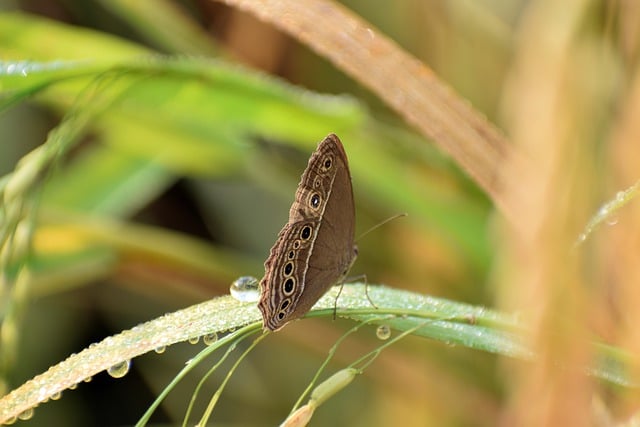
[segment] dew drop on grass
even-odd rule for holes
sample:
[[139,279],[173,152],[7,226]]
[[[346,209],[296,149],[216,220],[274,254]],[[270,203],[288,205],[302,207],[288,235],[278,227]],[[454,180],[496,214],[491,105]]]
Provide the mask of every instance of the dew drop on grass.
[[188,341],[189,343],[194,345],[198,343],[200,339],[200,336],[196,336],[188,339]]
[[34,409],[32,408],[28,408],[30,409],[27,409],[18,415],[18,419],[23,420],[28,420],[32,418],[34,414]]
[[60,391],[55,393],[50,396],[50,399],[54,401],[60,399],[62,395],[62,391],[61,393]]
[[154,350],[156,353],[161,354],[165,352],[166,348],[166,346],[158,346],[160,347],[156,347]]
[[382,340],[386,340],[390,338],[391,334],[391,330],[389,326],[387,325],[380,325],[376,330],[376,335],[378,339]]
[[121,378],[125,376],[129,371],[131,363],[129,359],[124,361],[116,364],[107,369],[107,373],[114,378]]
[[259,287],[259,283],[257,279],[253,277],[249,276],[244,276],[239,278],[232,283],[230,287],[230,293],[233,298],[240,302],[257,302],[260,296]]
[[203,336],[203,340],[204,344],[208,346],[213,344],[214,343],[218,340],[218,336],[216,332],[212,332]]

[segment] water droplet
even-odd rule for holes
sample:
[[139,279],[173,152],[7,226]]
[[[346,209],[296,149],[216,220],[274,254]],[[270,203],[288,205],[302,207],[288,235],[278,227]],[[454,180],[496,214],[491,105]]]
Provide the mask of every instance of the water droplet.
[[61,393],[60,391],[55,393],[50,396],[50,399],[55,401],[60,399],[62,395],[62,391]]
[[232,283],[230,287],[230,293],[233,298],[240,302],[257,302],[260,296],[259,287],[259,283],[257,279],[253,277],[249,276],[244,276],[239,278]]
[[88,383],[92,381],[92,376],[90,376],[84,379],[85,384],[86,383]]
[[131,363],[129,359],[124,361],[116,364],[107,369],[107,373],[114,378],[121,378],[125,376],[129,371]]
[[608,218],[607,217],[606,224],[610,226],[616,225],[619,221],[619,219],[617,216],[613,216]]
[[200,336],[196,336],[188,339],[188,341],[190,344],[194,344],[194,345],[198,343],[200,339]]
[[376,330],[376,335],[378,339],[382,340],[386,340],[390,338],[391,334],[391,330],[389,326],[387,325],[380,325]]
[[161,354],[165,352],[166,348],[166,346],[158,346],[160,347],[156,347],[154,350],[156,353]]
[[214,343],[218,340],[218,336],[216,332],[212,332],[203,336],[203,340],[204,344],[208,346],[213,344]]
[[75,384],[74,384],[68,387],[70,390],[74,390],[77,389],[78,385],[77,383]]
[[30,409],[27,409],[18,415],[18,419],[23,420],[28,420],[32,418],[34,414],[34,412],[33,408],[28,408]]
[[578,243],[582,243],[582,242],[586,241],[587,237],[588,236],[584,233],[581,233],[578,237],[577,241]]
[[6,425],[11,425],[15,423],[17,421],[17,417],[13,416],[5,420],[3,424]]

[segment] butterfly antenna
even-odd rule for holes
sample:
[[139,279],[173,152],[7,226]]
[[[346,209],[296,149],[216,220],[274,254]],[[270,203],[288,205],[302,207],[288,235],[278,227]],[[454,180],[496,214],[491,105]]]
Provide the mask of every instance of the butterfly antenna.
[[361,234],[356,238],[356,242],[360,240],[363,237],[381,226],[386,224],[391,221],[399,218],[402,217],[408,216],[408,214],[406,213],[401,213],[394,215],[373,226]]

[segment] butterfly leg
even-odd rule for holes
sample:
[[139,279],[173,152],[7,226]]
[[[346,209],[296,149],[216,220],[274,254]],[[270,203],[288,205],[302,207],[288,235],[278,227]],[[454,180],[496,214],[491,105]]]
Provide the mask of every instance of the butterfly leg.
[[374,303],[369,294],[368,289],[368,284],[367,277],[368,276],[364,275],[365,287],[365,294],[370,304],[376,309],[378,309],[378,306]]
[[[365,285],[365,294],[367,299],[373,308],[378,309],[378,307],[373,301],[370,296],[368,292],[368,283],[367,276],[366,274],[362,274],[357,276],[351,277],[347,279],[343,283],[353,282],[358,281],[364,281]],[[338,296],[338,298],[342,290],[342,285],[341,287]],[[337,297],[336,299],[336,305],[337,303]]]
[[363,274],[361,278],[364,280],[365,284],[365,294],[367,299],[373,308],[378,309],[378,306],[374,303],[369,294],[368,289],[368,282],[366,274]]
[[337,310],[337,303],[340,296],[342,292],[345,282],[343,281],[340,286],[338,293],[334,301],[333,315],[333,319],[334,321],[336,320]]

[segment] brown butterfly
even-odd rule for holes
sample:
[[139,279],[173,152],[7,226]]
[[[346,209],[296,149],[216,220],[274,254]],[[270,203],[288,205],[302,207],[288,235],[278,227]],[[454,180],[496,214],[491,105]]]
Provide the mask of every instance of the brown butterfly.
[[280,329],[287,323],[304,315],[330,287],[343,281],[358,255],[358,249],[354,243],[355,215],[352,186],[347,157],[341,142],[336,135],[330,134],[320,142],[316,150],[312,155],[298,185],[294,201],[290,209],[288,222],[283,227],[265,263],[265,275],[260,283],[261,295],[258,307],[262,314],[264,328],[273,331]]

